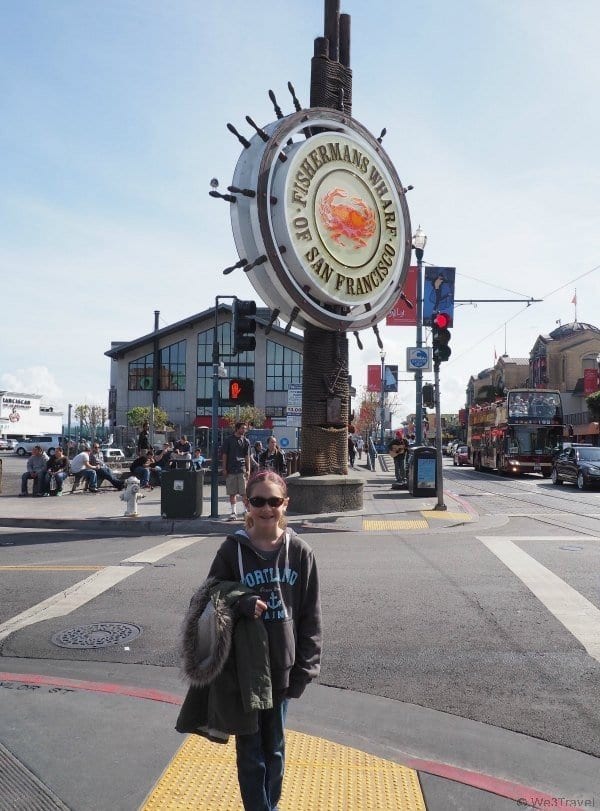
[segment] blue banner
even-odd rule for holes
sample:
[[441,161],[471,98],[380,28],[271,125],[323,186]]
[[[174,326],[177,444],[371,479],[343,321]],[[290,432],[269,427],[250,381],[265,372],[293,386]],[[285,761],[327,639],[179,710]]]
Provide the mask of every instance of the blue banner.
[[453,326],[455,279],[455,267],[426,267],[425,272],[423,299],[423,324],[431,327],[433,316],[438,313],[446,313],[450,318],[449,327]]

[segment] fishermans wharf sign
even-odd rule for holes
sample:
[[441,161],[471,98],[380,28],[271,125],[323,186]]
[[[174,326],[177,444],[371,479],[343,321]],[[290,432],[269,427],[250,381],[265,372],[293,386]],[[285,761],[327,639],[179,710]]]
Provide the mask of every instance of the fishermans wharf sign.
[[404,189],[391,162],[379,142],[364,127],[348,115],[331,109],[312,108],[294,113],[261,129],[241,155],[232,180],[235,187],[258,190],[254,196],[239,196],[231,207],[232,227],[239,255],[255,263],[249,275],[253,285],[268,306],[292,317],[300,327],[308,323],[330,330],[356,330],[373,326],[393,307],[405,282],[410,258],[410,225]]

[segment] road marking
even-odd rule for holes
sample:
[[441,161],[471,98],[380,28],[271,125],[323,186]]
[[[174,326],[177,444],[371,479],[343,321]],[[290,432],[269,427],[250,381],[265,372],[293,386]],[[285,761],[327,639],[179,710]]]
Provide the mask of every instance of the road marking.
[[390,531],[406,529],[427,529],[428,525],[426,521],[422,519],[408,520],[371,520],[365,519],[363,522],[363,531]]
[[57,565],[53,566],[49,565],[0,565],[0,571],[99,571],[107,567],[103,565]]
[[[508,567],[530,590],[537,598],[582,645],[593,658],[600,662],[600,610],[560,578],[521,549],[510,538],[488,537],[479,537],[480,541]],[[600,540],[600,538],[583,538],[579,536],[542,536],[518,537],[518,541],[569,541]]]
[[[16,631],[41,621],[67,615],[133,574],[143,569],[143,565],[119,565],[104,567],[87,578],[33,606],[5,622],[0,624],[0,641]],[[205,535],[171,539],[121,562],[136,564],[151,563],[201,540]]]
[[206,536],[184,536],[186,537],[173,538],[163,543],[125,559],[122,563],[153,563],[163,558],[202,540],[206,539]]

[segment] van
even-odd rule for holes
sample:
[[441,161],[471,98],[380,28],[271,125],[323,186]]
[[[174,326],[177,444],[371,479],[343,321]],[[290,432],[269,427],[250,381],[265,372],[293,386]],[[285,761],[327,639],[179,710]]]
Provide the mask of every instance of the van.
[[45,453],[52,454],[57,446],[62,446],[62,437],[58,435],[38,435],[19,439],[17,443],[15,451],[19,456],[23,457],[32,453],[34,447],[39,445]]

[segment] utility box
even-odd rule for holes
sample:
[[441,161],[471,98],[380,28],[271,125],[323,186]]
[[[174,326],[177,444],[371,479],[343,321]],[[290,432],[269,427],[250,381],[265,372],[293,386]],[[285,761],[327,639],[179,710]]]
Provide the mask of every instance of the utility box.
[[437,479],[437,453],[436,448],[428,446],[412,446],[410,452],[408,466],[408,488],[410,495],[417,497],[437,496],[437,487],[436,483]]
[[175,469],[162,471],[161,480],[161,517],[172,519],[187,519],[200,517],[202,513],[204,470]]

